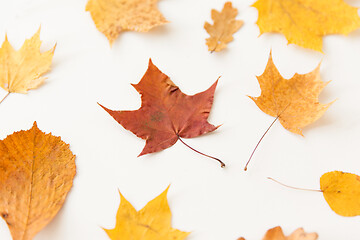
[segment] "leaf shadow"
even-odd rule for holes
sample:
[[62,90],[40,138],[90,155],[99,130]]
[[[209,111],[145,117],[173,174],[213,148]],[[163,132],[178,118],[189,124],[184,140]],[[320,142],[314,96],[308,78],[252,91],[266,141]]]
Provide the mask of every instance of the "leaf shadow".
[[335,118],[334,118],[330,116],[325,113],[322,117],[313,123],[308,126],[305,127],[303,131],[305,137],[308,131],[312,131],[312,129],[320,128],[325,127],[332,125],[334,125],[336,122]]
[[360,29],[358,29],[348,34],[348,37],[351,38],[360,38]]
[[152,36],[165,35],[169,34],[170,30],[171,32],[171,27],[167,25],[169,25],[169,23],[168,23],[160,26],[158,26],[156,27],[147,32],[138,32],[136,33],[141,34],[147,36]]
[[56,215],[50,222],[43,230],[39,232],[38,236],[42,235],[43,236],[59,236],[62,234],[60,234],[64,229],[61,228],[61,224],[62,226],[65,222],[65,214],[66,202],[67,202],[66,200],[64,204],[62,207]]
[[359,1],[357,0],[344,0],[346,3],[352,6],[358,6],[359,5]]

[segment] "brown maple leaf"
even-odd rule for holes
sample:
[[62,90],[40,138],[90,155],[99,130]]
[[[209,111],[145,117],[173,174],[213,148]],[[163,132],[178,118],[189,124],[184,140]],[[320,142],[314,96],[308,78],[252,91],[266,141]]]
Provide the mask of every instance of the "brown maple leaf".
[[168,22],[157,8],[157,4],[158,0],[89,0],[86,6],[86,11],[90,12],[97,29],[105,35],[111,44],[118,36],[122,31],[127,30],[142,32],[146,32],[155,27],[164,24]]
[[[113,111],[101,105],[114,119],[126,129],[132,132],[138,137],[146,140],[146,144],[139,156],[160,151],[174,145],[179,140],[187,146],[181,138],[193,138],[215,130],[219,127],[207,122],[207,120],[213,103],[214,93],[218,80],[206,91],[190,96],[185,94],[172,82],[168,76],[163,73],[154,65],[150,59],[147,71],[139,83],[131,85],[141,94],[142,105],[139,110],[131,111]],[[210,157],[220,162],[223,168],[226,165],[218,159]],[[208,156],[190,147],[193,150],[203,155]]]
[[237,9],[232,7],[232,2],[226,2],[222,11],[220,12],[212,8],[211,14],[212,20],[213,18],[214,24],[212,25],[206,21],[204,25],[205,30],[209,33],[210,37],[206,39],[206,43],[209,51],[214,52],[214,51],[218,52],[226,48],[227,44],[233,40],[233,34],[239,30],[243,24],[243,21],[239,20],[234,20],[238,13]]
[[61,208],[69,191],[72,186],[75,173],[75,157],[69,149],[69,145],[63,142],[60,137],[56,137],[50,134],[46,134],[39,130],[35,122],[32,128],[26,131],[15,132],[0,142],[0,214],[7,224],[14,240],[30,240],[44,227],[49,223]]

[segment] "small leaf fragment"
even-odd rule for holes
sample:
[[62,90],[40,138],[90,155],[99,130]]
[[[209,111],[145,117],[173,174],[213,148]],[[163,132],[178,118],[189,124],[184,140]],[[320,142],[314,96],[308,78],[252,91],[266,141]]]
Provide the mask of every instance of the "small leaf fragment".
[[233,40],[233,34],[239,30],[243,24],[243,21],[239,20],[235,20],[238,13],[237,9],[232,7],[232,2],[226,2],[222,11],[220,12],[212,8],[211,14],[212,20],[213,18],[214,24],[212,25],[206,21],[204,25],[205,30],[209,33],[210,37],[206,39],[206,43],[209,51],[213,52],[214,51],[218,52],[226,48],[227,44]]
[[120,192],[121,201],[116,217],[116,224],[114,229],[104,229],[111,240],[131,240],[135,239],[148,240],[184,240],[191,233],[178,230],[171,227],[171,212],[168,204],[167,197],[169,186],[166,190],[154,199],[147,203],[147,205],[139,211],[136,211],[134,207],[130,204]]
[[320,188],[322,191],[325,199],[329,205],[332,210],[339,215],[347,217],[356,216],[360,215],[360,176],[351,173],[347,173],[339,171],[334,171],[323,174],[320,179]]
[[[279,226],[268,230],[262,240],[317,240],[318,238],[318,234],[316,233],[305,233],[304,229],[303,228],[299,228],[294,231],[291,235],[287,236],[285,236],[281,227]],[[245,238],[240,238],[237,240],[245,240]]]
[[46,134],[39,130],[35,122],[32,128],[26,131],[15,132],[0,142],[0,214],[7,224],[10,230],[13,240],[30,240],[53,219],[62,206],[68,193],[72,186],[74,177],[76,172],[75,167],[75,157],[69,149],[69,145],[63,142],[60,137],[56,137],[50,134]]

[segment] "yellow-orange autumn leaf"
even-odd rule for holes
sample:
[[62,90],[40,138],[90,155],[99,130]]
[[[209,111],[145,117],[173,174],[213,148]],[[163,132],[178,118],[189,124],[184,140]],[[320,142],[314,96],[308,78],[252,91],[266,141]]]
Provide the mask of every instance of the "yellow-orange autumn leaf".
[[50,134],[46,134],[39,130],[35,122],[31,130],[15,132],[0,142],[0,215],[6,222],[10,230],[13,240],[30,240],[44,227],[49,223],[61,208],[69,191],[72,186],[75,173],[75,157],[69,149],[69,145],[63,142],[60,137],[56,137]]
[[265,70],[261,76],[257,77],[261,90],[261,95],[258,97],[250,97],[263,112],[279,119],[284,128],[294,133],[302,135],[302,129],[306,126],[320,118],[325,112],[331,104],[321,104],[318,100],[318,96],[326,85],[320,78],[320,65],[312,72],[305,74],[296,74],[290,79],[284,79],[280,74],[273,62],[271,53]]
[[116,224],[115,228],[110,230],[104,229],[110,238],[112,240],[131,240],[135,239],[148,240],[184,240],[190,233],[178,230],[171,227],[171,212],[167,200],[168,187],[164,192],[154,199],[147,203],[145,207],[139,211],[136,211],[134,207],[127,201],[120,192],[121,202],[116,217]]
[[41,41],[40,40],[40,28],[33,36],[32,38],[26,40],[21,48],[17,52],[10,44],[6,36],[1,48],[0,49],[0,86],[10,93],[26,93],[28,90],[36,88],[42,84],[46,78],[41,76],[49,71],[51,65],[54,52],[56,45],[50,50],[43,53],[40,52]]
[[226,48],[227,44],[233,40],[233,34],[238,31],[243,24],[243,21],[239,20],[234,20],[238,13],[237,9],[232,7],[232,2],[226,2],[222,11],[220,12],[212,8],[211,16],[214,22],[213,26],[207,22],[204,25],[205,30],[209,33],[210,37],[206,39],[206,43],[209,51],[213,52],[214,51],[218,52]]
[[167,23],[167,21],[157,8],[157,4],[158,0],[89,0],[86,7],[86,11],[89,11],[98,30],[106,36],[111,45],[122,31],[129,30],[141,32],[146,32],[157,26]]
[[333,211],[338,214],[347,217],[360,215],[360,176],[354,174],[337,171],[332,171],[325,174],[321,176],[320,181],[320,188],[323,193],[325,199]]
[[360,18],[358,14],[358,8],[350,6],[343,0],[292,0],[258,0],[253,6],[258,9],[259,14],[257,22],[261,34],[268,32],[276,32],[284,34],[289,43],[293,43],[303,47],[313,49],[318,51],[322,51],[322,37],[329,34],[348,34],[356,29],[360,27]]
[[[301,228],[296,229],[291,235],[287,236],[285,236],[281,227],[279,226],[268,230],[262,240],[317,240],[318,238],[318,234],[316,233],[305,233],[305,231]],[[245,240],[245,238],[240,238],[237,240]]]

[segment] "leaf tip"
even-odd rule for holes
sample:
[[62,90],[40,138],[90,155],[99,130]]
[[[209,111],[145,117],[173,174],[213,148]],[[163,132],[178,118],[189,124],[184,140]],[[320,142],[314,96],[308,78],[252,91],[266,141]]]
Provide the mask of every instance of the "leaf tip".
[[148,67],[153,66],[154,66],[153,62],[151,58],[149,58]]
[[38,129],[37,123],[38,122],[34,121],[32,128]]

